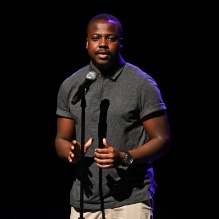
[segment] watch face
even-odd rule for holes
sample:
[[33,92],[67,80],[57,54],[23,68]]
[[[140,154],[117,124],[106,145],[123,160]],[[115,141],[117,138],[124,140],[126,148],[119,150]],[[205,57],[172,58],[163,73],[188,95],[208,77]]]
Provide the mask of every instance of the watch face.
[[129,152],[125,152],[125,161],[124,162],[126,166],[130,165],[133,161],[133,158]]
[[127,164],[129,165],[133,162],[133,158],[132,157],[129,153],[127,159]]

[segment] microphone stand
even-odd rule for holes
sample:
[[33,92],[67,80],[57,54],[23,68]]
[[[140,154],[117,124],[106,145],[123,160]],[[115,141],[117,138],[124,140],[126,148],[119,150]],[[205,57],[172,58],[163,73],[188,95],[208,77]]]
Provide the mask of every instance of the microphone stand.
[[81,176],[80,193],[80,215],[79,219],[84,219],[83,214],[83,209],[84,191],[84,175],[83,177],[84,171],[84,149],[85,139],[85,115],[86,99],[85,101],[86,88],[84,91],[84,95],[82,95],[81,103],[82,111],[81,131],[81,170],[80,174]]

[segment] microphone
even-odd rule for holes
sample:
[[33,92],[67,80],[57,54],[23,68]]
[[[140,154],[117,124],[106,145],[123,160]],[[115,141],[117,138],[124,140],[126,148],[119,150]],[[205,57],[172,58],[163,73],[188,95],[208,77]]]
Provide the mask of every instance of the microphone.
[[91,84],[96,78],[97,76],[96,72],[92,71],[88,73],[84,82],[79,86],[78,90],[74,96],[71,102],[73,104],[75,104],[81,99],[84,94],[85,96],[85,90],[87,90]]

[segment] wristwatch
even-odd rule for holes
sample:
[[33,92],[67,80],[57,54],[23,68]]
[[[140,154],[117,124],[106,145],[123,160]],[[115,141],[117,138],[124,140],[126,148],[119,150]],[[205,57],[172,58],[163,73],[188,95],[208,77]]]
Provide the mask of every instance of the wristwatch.
[[125,153],[123,163],[122,165],[124,166],[128,166],[133,163],[133,158],[131,154],[127,151],[122,151]]

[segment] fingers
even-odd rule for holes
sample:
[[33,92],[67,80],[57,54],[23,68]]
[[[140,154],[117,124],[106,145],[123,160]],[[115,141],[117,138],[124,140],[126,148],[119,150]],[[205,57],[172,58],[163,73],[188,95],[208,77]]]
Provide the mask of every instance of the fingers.
[[69,153],[67,154],[69,154],[68,158],[67,158],[70,163],[72,163],[72,159],[74,156],[73,152],[72,154],[73,147],[73,145],[70,149]]
[[94,140],[93,138],[90,138],[85,145],[87,147],[91,146]]
[[[76,163],[80,160],[81,156],[81,146],[80,142],[79,142],[75,140],[74,140],[71,142],[72,144],[69,149],[68,156],[68,158],[67,158],[70,163]],[[84,153],[86,153],[87,149],[91,146],[94,140],[92,139],[94,138],[90,138],[84,146]]]
[[96,163],[97,166],[102,169],[112,168],[113,166],[114,165],[107,163],[108,164],[103,163],[105,164]]
[[103,144],[106,148],[110,147],[110,146],[107,141],[106,138],[103,138]]
[[71,142],[72,144],[69,149],[68,156],[68,160],[70,163],[74,163],[78,162],[81,156],[81,148],[80,150],[81,146],[80,143],[75,140],[74,140]]
[[113,166],[114,160],[113,162],[114,157],[113,159],[113,153],[112,148],[109,147],[111,147],[108,143],[106,139],[107,138],[103,138],[103,142],[104,148],[96,148],[94,154],[95,155],[94,159],[96,163],[97,166],[103,169],[110,168],[114,167]]
[[113,166],[112,159],[109,158],[107,153],[100,152],[100,153],[96,151],[99,149],[96,149],[94,154],[95,154],[94,160],[95,160],[97,166],[104,169],[109,168]]
[[68,160],[71,164],[73,161],[74,155],[73,150],[74,152],[74,144],[76,144],[76,141],[72,141],[72,145],[73,144],[70,148],[70,150],[68,154],[69,154],[68,159]]
[[84,147],[84,151],[86,154],[87,149],[93,144],[94,139],[92,138],[90,138],[87,142]]
[[95,157],[94,159],[96,162],[97,166],[104,169],[108,168],[117,167],[115,166],[119,165],[120,158],[120,154],[119,150],[118,150],[111,145],[107,142],[106,138],[103,138],[103,142],[104,148],[96,148],[94,153]]

